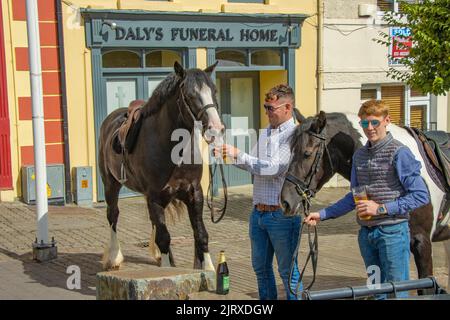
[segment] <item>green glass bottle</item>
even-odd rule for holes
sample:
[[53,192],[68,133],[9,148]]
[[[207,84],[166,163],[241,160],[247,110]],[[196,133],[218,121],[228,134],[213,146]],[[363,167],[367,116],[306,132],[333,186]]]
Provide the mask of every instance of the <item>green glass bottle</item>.
[[224,251],[221,251],[219,257],[219,261],[217,269],[216,294],[220,294],[225,295],[229,293],[229,270],[225,259],[225,255]]

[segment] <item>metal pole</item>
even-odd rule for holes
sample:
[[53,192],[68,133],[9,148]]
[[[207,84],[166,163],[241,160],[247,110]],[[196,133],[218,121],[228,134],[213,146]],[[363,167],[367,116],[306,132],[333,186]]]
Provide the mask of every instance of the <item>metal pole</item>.
[[33,135],[34,149],[36,192],[37,228],[37,245],[48,245],[48,210],[46,166],[45,141],[42,83],[40,43],[38,20],[37,0],[26,0],[27,22],[29,57],[32,104],[32,115]]
[[432,277],[415,280],[411,280],[378,284],[371,287],[367,286],[363,286],[339,288],[334,289],[310,292],[308,298],[310,300],[320,300],[339,299],[356,298],[378,294],[387,294],[404,291],[423,289],[433,289],[435,294],[439,294],[440,290],[435,279]]
[[324,25],[324,5],[323,0],[318,0],[317,3],[317,45],[317,86],[316,93],[317,113],[322,110],[322,104],[323,98],[322,100],[323,90],[323,35],[324,29],[323,31]]

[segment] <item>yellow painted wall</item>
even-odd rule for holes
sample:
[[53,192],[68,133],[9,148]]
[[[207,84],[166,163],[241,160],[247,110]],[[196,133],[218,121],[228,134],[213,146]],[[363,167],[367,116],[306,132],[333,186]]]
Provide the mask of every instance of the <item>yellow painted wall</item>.
[[[224,0],[176,0],[169,2],[134,0],[72,0],[68,2],[62,2],[63,8],[65,50],[67,84],[67,98],[69,126],[70,160],[72,168],[78,166],[91,166],[93,170],[93,188],[94,202],[96,198],[96,156],[91,56],[90,50],[86,48],[84,21],[77,23],[77,8],[118,9],[138,9],[156,11],[188,11],[214,13],[220,12],[229,13],[300,13],[313,16],[302,27],[302,47],[297,50],[296,59],[296,85],[295,90],[297,105],[306,116],[315,113],[315,101],[316,33],[315,26],[316,0],[267,0],[265,4],[241,4],[229,3]],[[32,140],[30,125],[22,121],[18,121],[17,96],[30,96],[30,89],[28,72],[14,72],[14,47],[27,47],[26,23],[12,21],[11,1],[3,1],[4,23],[6,47],[8,86],[8,92],[10,104],[12,161],[15,190],[0,193],[0,200],[11,200],[20,195],[20,146],[28,143]],[[287,81],[286,71],[266,71],[260,73],[261,94],[259,99],[263,100],[265,91],[276,84]],[[197,67],[206,68],[206,50],[199,47],[197,55]],[[261,115],[261,127],[267,126],[267,122],[263,109]],[[207,164],[201,185],[207,186]]]
[[263,107],[265,98],[265,94],[272,88],[277,85],[283,83],[287,84],[287,71],[283,70],[284,71],[261,71],[260,74],[260,128],[265,128],[268,124],[268,120],[267,116]]
[[[76,20],[76,11],[70,7],[63,3],[64,35],[67,86],[66,91],[67,95],[68,115],[69,122],[68,126],[70,151],[70,161],[71,167],[84,166],[91,166],[93,169],[93,177],[94,197],[96,194],[96,163],[95,132],[92,76],[91,55],[90,50],[85,48],[85,30],[83,21]],[[95,1],[96,6],[100,8],[103,3],[106,9],[115,3],[115,1]],[[93,1],[73,1],[74,6],[86,6]]]

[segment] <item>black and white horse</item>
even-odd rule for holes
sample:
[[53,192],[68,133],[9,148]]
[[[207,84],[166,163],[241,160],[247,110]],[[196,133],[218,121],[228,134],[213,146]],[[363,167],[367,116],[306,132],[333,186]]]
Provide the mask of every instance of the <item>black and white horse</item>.
[[[351,171],[352,157],[355,151],[366,143],[367,139],[359,123],[359,118],[356,114],[328,113],[320,112],[317,116],[306,119],[297,113],[298,120],[302,123],[296,130],[292,138],[292,157],[287,176],[294,177],[286,180],[283,186],[281,197],[281,204],[286,215],[294,215],[301,205],[301,200],[296,189],[300,187],[309,190],[311,196],[320,190],[324,184],[330,180],[335,173],[339,173],[345,178],[349,180]],[[440,189],[432,179],[428,171],[427,165],[421,155],[416,141],[405,129],[391,123],[387,129],[392,133],[393,137],[409,147],[422,166],[421,174],[429,190],[431,203],[413,211],[410,216],[411,248],[418,272],[419,278],[433,275],[432,254],[432,241],[443,241],[450,270],[450,214],[441,211],[441,205],[445,197],[445,192]],[[450,276],[449,283],[447,288],[450,288]]]

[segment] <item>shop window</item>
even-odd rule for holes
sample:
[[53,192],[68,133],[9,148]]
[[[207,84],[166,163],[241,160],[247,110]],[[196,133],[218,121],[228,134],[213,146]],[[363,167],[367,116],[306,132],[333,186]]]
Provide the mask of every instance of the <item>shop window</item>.
[[251,57],[251,64],[253,65],[264,66],[281,66],[282,64],[282,58],[281,51],[277,50],[260,50],[252,52]]
[[102,60],[102,64],[103,68],[141,68],[141,60],[140,56],[136,53],[131,51],[110,51],[112,52],[107,52],[103,54]]
[[177,61],[181,64],[182,64],[182,59],[180,53],[174,51],[168,50],[155,50],[157,51],[152,51],[147,53],[146,55],[145,62],[145,66],[149,68],[162,67],[173,67],[176,60]]
[[218,60],[219,61],[218,66],[224,67],[241,66],[246,66],[247,54],[244,52],[239,51],[235,50],[218,50],[216,53],[216,60]]

